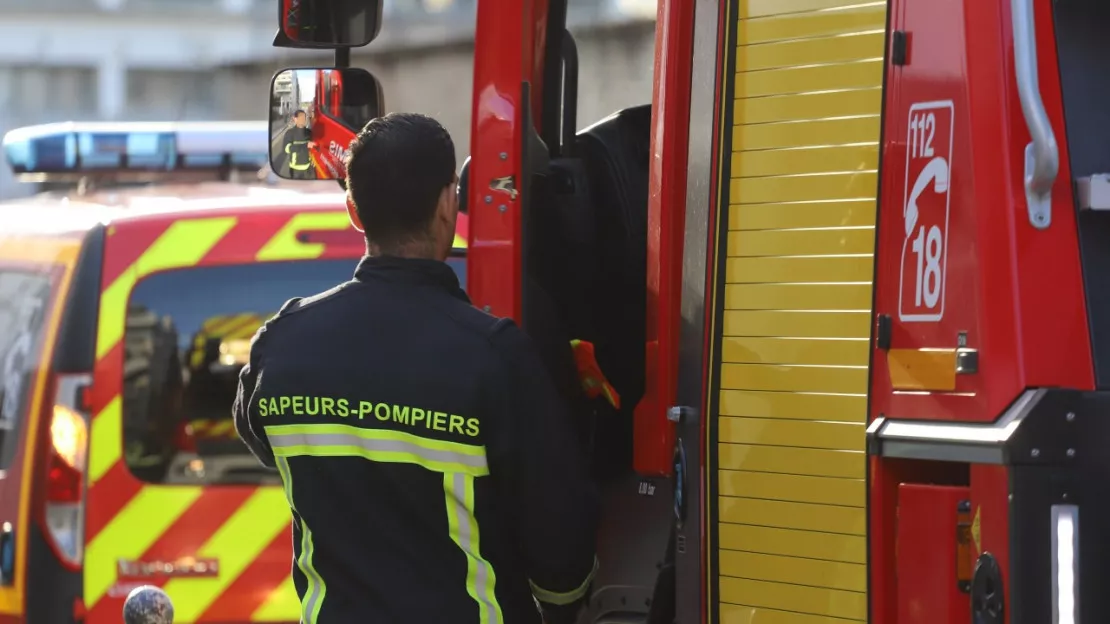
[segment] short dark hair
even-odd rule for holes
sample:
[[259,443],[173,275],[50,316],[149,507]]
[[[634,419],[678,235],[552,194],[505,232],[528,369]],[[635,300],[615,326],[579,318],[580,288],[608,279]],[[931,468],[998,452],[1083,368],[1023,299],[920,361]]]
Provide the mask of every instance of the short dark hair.
[[299,116],[305,116],[306,114],[304,110],[297,110],[294,114],[294,118],[295,118]]
[[383,247],[419,239],[427,232],[443,189],[454,182],[456,164],[454,144],[447,130],[433,118],[415,113],[392,113],[369,121],[351,143],[346,165],[348,190],[369,241]]

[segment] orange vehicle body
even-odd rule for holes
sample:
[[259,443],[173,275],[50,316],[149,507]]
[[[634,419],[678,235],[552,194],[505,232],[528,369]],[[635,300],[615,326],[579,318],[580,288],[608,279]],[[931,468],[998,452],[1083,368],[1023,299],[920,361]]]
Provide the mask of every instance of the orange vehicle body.
[[[349,277],[364,249],[363,237],[350,226],[340,195],[331,184],[308,190],[287,191],[239,184],[219,183],[122,191],[69,198],[45,196],[0,205],[0,271],[48,275],[52,288],[45,309],[42,337],[31,371],[30,398],[12,462],[0,475],[0,518],[14,547],[14,566],[7,583],[0,581],[0,622],[86,622],[90,624],[117,624],[126,594],[137,585],[160,585],[174,600],[177,622],[297,622],[301,611],[290,575],[292,552],[289,511],[279,479],[255,482],[155,482],[138,477],[125,440],[133,376],[131,351],[146,338],[133,332],[142,310],[135,295],[154,279],[190,271],[225,268],[286,270],[304,263],[334,262]],[[204,360],[187,347],[214,339],[233,377],[244,360],[244,345],[270,309],[251,318],[209,317],[196,333],[180,332],[186,384],[195,384]],[[229,415],[226,420],[191,421],[177,431],[174,452],[187,458],[183,466],[215,466],[219,458],[189,455],[209,437],[230,437],[234,431]],[[56,495],[84,512],[77,557],[62,557],[44,512]],[[84,371],[59,362],[82,318],[91,356]],[[87,436],[87,462],[69,461],[65,448],[81,449]],[[466,218],[460,220],[455,246],[466,247]],[[199,288],[188,296],[206,303],[218,297]],[[59,388],[77,389],[64,406]],[[169,316],[153,317],[157,326],[167,326]],[[95,300],[95,310],[80,304]]]

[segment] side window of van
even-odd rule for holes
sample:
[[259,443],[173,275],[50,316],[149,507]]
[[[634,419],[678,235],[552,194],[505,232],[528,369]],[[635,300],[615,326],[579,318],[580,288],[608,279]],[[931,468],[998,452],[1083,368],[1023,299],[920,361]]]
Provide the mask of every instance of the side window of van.
[[51,290],[50,275],[0,268],[0,469],[8,468],[18,448],[19,432],[30,408],[35,374],[39,367],[45,326],[44,319],[48,309]]
[[[138,479],[159,484],[252,484],[281,482],[276,472],[264,469],[238,437],[230,415],[241,367],[248,361],[251,337],[289,298],[314,295],[352,278],[357,260],[317,260],[200,267],[157,273],[140,281],[133,290],[129,302],[124,340],[123,443],[125,464]],[[448,261],[465,284],[465,258],[458,257]]]

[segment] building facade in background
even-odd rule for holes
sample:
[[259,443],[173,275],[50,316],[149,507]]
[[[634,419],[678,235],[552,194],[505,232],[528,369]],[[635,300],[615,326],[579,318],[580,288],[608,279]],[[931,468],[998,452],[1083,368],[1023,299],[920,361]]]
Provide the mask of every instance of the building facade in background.
[[[257,119],[265,116],[270,77],[281,66],[329,65],[329,55],[311,51],[274,49],[271,44],[278,24],[276,0],[0,0],[0,110],[0,133],[17,126],[67,120],[178,120]],[[378,41],[354,51],[352,62],[375,73],[383,83],[388,110],[413,110],[438,117],[456,138],[460,161],[468,150],[475,0],[385,0],[385,25]],[[580,126],[618,109],[650,100],[655,0],[571,0],[569,22],[578,42],[580,59]],[[35,187],[14,182],[6,165],[0,168],[0,199],[29,194]]]

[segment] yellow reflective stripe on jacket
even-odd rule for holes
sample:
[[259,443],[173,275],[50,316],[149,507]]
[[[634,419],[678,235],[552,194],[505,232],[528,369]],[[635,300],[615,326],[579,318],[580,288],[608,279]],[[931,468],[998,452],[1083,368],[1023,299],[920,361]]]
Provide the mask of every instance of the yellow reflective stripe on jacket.
[[571,604],[581,599],[586,595],[599,567],[598,561],[595,556],[593,567],[583,582],[576,588],[568,592],[555,592],[544,589],[538,586],[530,580],[529,584],[534,597],[541,602],[555,606],[559,606]]
[[481,556],[477,522],[474,515],[474,476],[462,473],[444,473],[444,485],[449,531],[451,538],[467,558],[467,572],[466,583],[468,593],[479,606],[480,624],[503,624],[503,615],[495,595],[496,576],[492,566]]
[[[307,585],[305,596],[301,603],[302,620],[303,624],[316,624],[326,592],[326,588],[323,580],[312,564],[314,549],[311,532],[298,512],[299,523],[302,531],[301,551],[296,563],[298,567],[306,577]],[[296,509],[292,495],[292,479],[286,457],[275,457],[275,463],[282,479],[285,495],[291,510],[296,513]]]
[[299,163],[297,159],[297,152],[290,150],[295,145],[307,145],[308,141],[292,141],[285,145],[285,153],[290,156],[289,165],[290,168],[296,170],[304,170],[308,169],[311,163]]
[[[481,624],[504,624],[503,615],[495,594],[496,575],[491,564],[480,555],[479,529],[474,513],[474,478],[489,474],[484,447],[429,439],[402,432],[376,429],[366,429],[342,424],[266,425],[265,431],[285,483],[289,486],[287,457],[296,456],[333,457],[359,457],[378,462],[415,464],[430,470],[443,473],[443,480],[449,531],[452,540],[465,555],[467,562],[466,584],[468,593],[478,604]],[[310,574],[302,568],[309,580],[309,590],[302,605],[306,624],[312,624],[325,594],[322,580],[314,587]],[[302,554],[311,550],[310,537],[306,547],[302,541]],[[291,489],[286,493],[292,503]],[[310,556],[306,563],[311,567]]]
[[308,425],[274,425],[265,427],[265,432],[275,455],[283,457],[306,456],[328,457],[355,456],[378,462],[415,464],[437,472],[467,474],[473,476],[483,476],[489,473],[484,447],[428,439],[403,432],[375,429],[368,429],[342,424],[312,424]]

